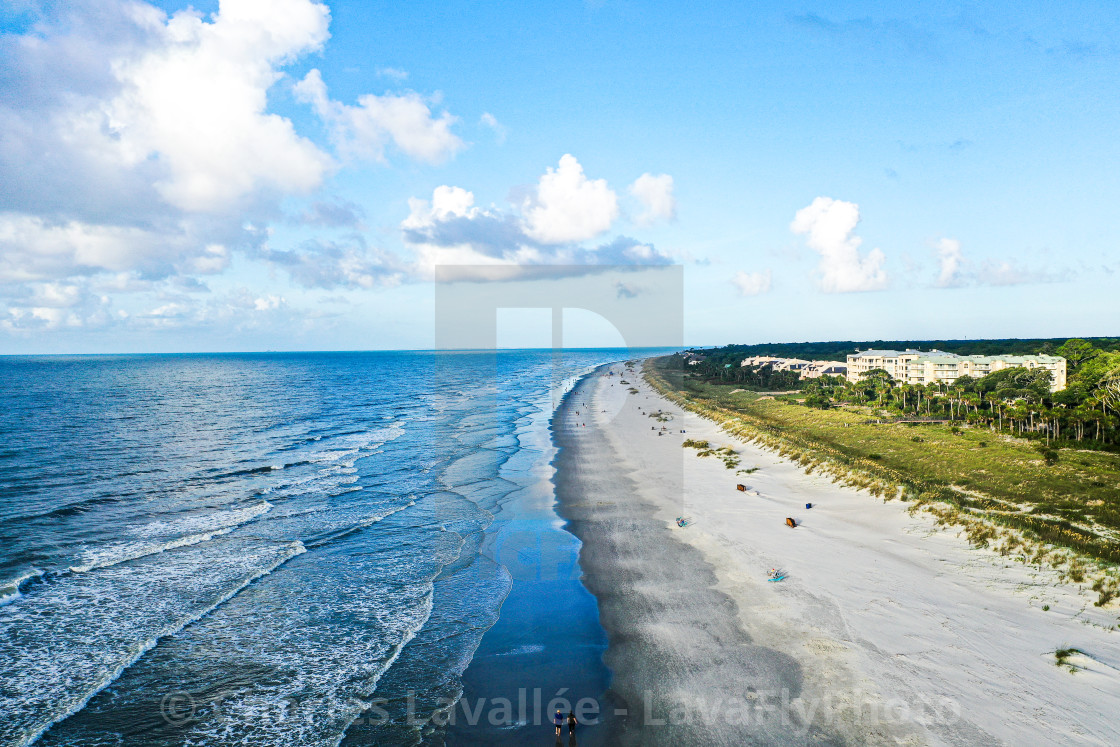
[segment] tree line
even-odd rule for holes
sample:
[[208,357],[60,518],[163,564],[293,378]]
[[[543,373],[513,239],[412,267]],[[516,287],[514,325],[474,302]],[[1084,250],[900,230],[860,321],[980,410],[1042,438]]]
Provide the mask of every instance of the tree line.
[[777,371],[769,366],[740,366],[744,356],[740,354],[711,351],[705,351],[705,359],[694,364],[688,363],[683,354],[672,355],[668,362],[669,367],[685,373],[692,378],[714,383],[733,384],[745,389],[759,391],[790,391],[799,389],[802,385],[799,373],[790,371]]
[[[802,381],[797,372],[773,370],[770,366],[740,366],[747,354],[841,360],[855,348],[848,343],[790,344],[791,351],[778,346],[729,346],[701,351],[705,360],[689,366],[684,353],[670,357],[667,365],[693,379],[736,386],[755,391],[800,391],[804,405],[824,409],[846,405],[868,406],[888,416],[946,420],[1039,439],[1049,446],[1053,441],[1078,443],[1085,447],[1114,448],[1120,444],[1120,338],[1016,341],[1024,345],[1000,347],[1005,341],[964,341],[953,351],[945,341],[934,343],[942,350],[964,354],[1053,354],[1067,360],[1067,387],[1051,393],[1051,372],[1045,369],[1007,368],[979,378],[964,376],[951,383],[910,384],[897,382],[883,369],[866,372],[857,383],[833,375]],[[931,343],[906,341],[873,343],[889,349],[924,348]]]
[[1045,369],[1010,368],[993,372],[981,378],[963,376],[950,383],[909,384],[896,382],[884,369],[869,370],[855,383],[840,377],[823,377],[805,382],[801,388],[806,406],[825,409],[846,403],[869,406],[889,414],[939,419],[981,426],[1026,437],[1036,437],[1049,444],[1053,441],[1075,442],[1087,446],[1113,447],[1120,443],[1120,352],[1104,351],[1086,339],[1069,339],[1052,352],[1067,359],[1067,387],[1051,393],[1051,372]]
[[[737,344],[697,351],[709,356],[721,355],[736,356],[740,359],[764,355],[779,358],[798,358],[808,360],[828,360],[845,361],[847,355],[855,353],[859,350],[878,349],[904,350],[909,349],[936,350],[963,355],[1008,355],[1059,354],[1057,350],[1068,342],[1068,338],[1045,338],[1023,339],[1006,339],[964,340],[892,340],[807,342],[793,343]],[[1083,339],[1097,350],[1109,352],[1120,351],[1120,337],[1097,337]]]

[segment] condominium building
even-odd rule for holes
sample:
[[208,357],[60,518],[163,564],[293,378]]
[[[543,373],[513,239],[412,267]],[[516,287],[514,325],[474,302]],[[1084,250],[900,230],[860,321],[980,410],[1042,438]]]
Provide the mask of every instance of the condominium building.
[[1066,359],[1057,356],[1039,355],[1017,356],[1011,355],[981,356],[977,355],[965,356],[934,350],[924,352],[911,349],[903,351],[872,349],[848,356],[848,380],[857,382],[861,376],[874,369],[884,369],[898,384],[952,383],[961,376],[980,378],[992,372],[1013,367],[1021,367],[1029,369],[1044,368],[1051,372],[1051,391],[1057,391],[1066,388]]
[[753,366],[757,368],[769,366],[775,371],[792,371],[798,373],[800,378],[805,379],[818,378],[823,375],[844,376],[848,370],[844,362],[834,361],[812,361],[797,359],[776,358],[769,356],[756,356],[744,359],[741,363],[742,367]]
[[835,361],[813,361],[801,370],[801,379],[812,379],[819,378],[824,375],[845,377],[847,373],[847,364]]

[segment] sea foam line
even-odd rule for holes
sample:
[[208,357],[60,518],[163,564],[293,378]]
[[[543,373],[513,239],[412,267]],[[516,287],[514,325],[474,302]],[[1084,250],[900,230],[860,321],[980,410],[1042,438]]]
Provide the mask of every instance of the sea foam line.
[[353,533],[369,527],[397,513],[415,505],[416,501],[413,497],[407,504],[389,510],[384,513],[363,519],[354,525],[319,541],[308,544],[308,547],[313,549],[336,541]]
[[[413,640],[429,621],[434,607],[434,582],[429,582],[429,590],[426,598],[425,611],[423,617],[414,628],[407,633],[397,645],[393,654],[386,660],[384,664],[374,677],[369,691],[366,697],[371,697],[376,691],[377,685],[386,673],[393,665],[399,657],[408,643]],[[351,725],[368,707],[370,703],[363,703],[363,708],[357,711],[354,715],[346,724],[337,736],[331,747],[339,747]]]
[[179,632],[191,624],[198,621],[235,596],[252,583],[271,573],[294,557],[307,551],[301,542],[295,541],[289,545],[290,552],[282,556],[274,565],[264,567],[248,577],[239,585],[233,588],[216,600],[213,604],[167,626],[153,636],[141,642],[131,658],[123,662],[86,693],[54,713],[33,733],[27,734],[14,744],[22,747],[33,744],[49,729],[55,724],[82,710],[95,695],[120,677],[124,671],[137,662],[143,655],[156,646],[161,639]]
[[[232,523],[219,524],[213,529],[196,534],[186,535],[164,543],[150,542],[128,543],[116,544],[102,550],[89,551],[82,555],[88,560],[82,565],[71,566],[69,570],[76,573],[83,573],[99,568],[108,567],[173,549],[192,545],[211,540],[217,536],[228,534],[238,527],[271,510],[274,506],[266,500],[247,508],[219,513],[205,518],[221,521],[231,519]],[[155,522],[154,524],[174,528],[174,522]],[[152,531],[147,527],[142,527],[140,531]]]

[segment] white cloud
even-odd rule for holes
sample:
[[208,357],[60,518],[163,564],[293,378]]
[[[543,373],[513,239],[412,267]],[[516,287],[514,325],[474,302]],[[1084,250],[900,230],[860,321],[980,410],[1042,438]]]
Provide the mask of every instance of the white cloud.
[[873,249],[864,257],[860,255],[861,238],[853,234],[860,219],[858,204],[822,196],[816,198],[810,205],[798,211],[789,227],[793,233],[806,236],[806,244],[821,256],[818,266],[819,286],[824,292],[837,293],[881,290],[887,286],[887,274],[883,267],[886,257],[880,249]]
[[378,248],[368,246],[361,235],[352,235],[340,241],[310,240],[291,250],[277,250],[265,245],[256,252],[255,257],[285,270],[294,282],[306,288],[355,288],[368,289],[399,284],[408,273],[408,267],[394,256]]
[[460,187],[443,185],[435,188],[431,202],[415,198],[409,198],[410,214],[401,225],[406,229],[419,229],[433,226],[437,221],[445,221],[453,217],[463,217],[478,213],[478,209],[474,207],[474,194]]
[[315,189],[331,164],[331,158],[295,131],[291,121],[267,112],[268,89],[279,79],[281,67],[301,55],[320,49],[328,36],[329,10],[313,0],[225,0],[211,17],[186,9],[170,16],[147,3],[115,0],[97,2],[65,4],[44,14],[31,34],[9,37],[0,49],[0,130],[0,190],[6,197],[0,222],[0,296],[18,298],[21,284],[111,274],[125,279],[114,292],[130,292],[155,280],[221,272],[231,264],[231,249],[252,249],[261,241],[261,230],[250,226],[249,215],[270,210],[279,196]]
[[980,285],[1007,286],[1059,282],[1069,280],[1072,274],[1069,270],[1045,271],[1035,270],[1023,267],[1014,262],[1006,260],[986,260],[976,274],[975,279]]
[[939,261],[939,273],[936,286],[942,288],[973,286],[1008,286],[1060,282],[1070,279],[1072,273],[1067,269],[1039,270],[1024,266],[1015,260],[984,259],[977,265],[964,257],[961,241],[950,238],[942,238],[933,244]]
[[[309,208],[287,220],[330,230],[338,241],[313,240],[283,252],[268,247],[269,221],[282,214],[280,200],[316,190],[336,164],[329,153],[298,133],[292,121],[269,111],[269,98],[287,65],[322,48],[329,37],[330,9],[318,0],[222,0],[212,15],[187,9],[171,14],[139,0],[86,0],[82,2],[28,5],[31,32],[6,36],[0,44],[0,216],[0,326],[14,331],[131,322],[141,319],[212,321],[230,318],[216,300],[202,306],[189,295],[210,291],[198,278],[227,271],[237,252],[282,268],[301,286],[365,288],[396,283],[406,272],[400,260],[341,231],[363,231],[361,208],[340,198],[308,200]],[[415,94],[362,98],[350,108],[329,100],[317,72],[309,78],[318,107],[337,114],[348,145],[379,157],[387,145],[421,161],[440,161],[464,145],[450,130],[455,119]],[[275,311],[278,295],[258,290],[251,300],[237,301],[242,312]],[[121,301],[131,312],[107,309],[112,299]],[[386,76],[401,79],[400,71],[382,70]]]
[[154,156],[167,168],[155,186],[167,202],[186,211],[225,211],[259,189],[302,192],[317,187],[331,161],[308,140],[297,135],[290,121],[266,111],[268,90],[279,77],[276,67],[306,52],[320,49],[328,36],[329,12],[325,5],[305,0],[224,0],[210,23],[193,11],[181,11],[152,29],[153,45],[137,58],[116,60],[112,67],[121,89],[104,107],[105,116],[89,111],[73,113],[70,128],[84,137],[106,139],[99,146],[116,154],[126,166],[135,166]]
[[228,249],[218,242],[198,246],[199,236],[188,227],[182,230],[152,230],[134,226],[102,225],[77,221],[49,222],[37,217],[0,212],[0,283],[25,283],[107,272],[140,272],[153,276],[164,276],[175,273],[208,274],[225,270],[230,260]]
[[771,270],[768,269],[762,272],[754,272],[750,273],[743,271],[738,271],[731,281],[737,289],[740,295],[747,296],[753,296],[763,294],[769,292],[771,288],[772,274]]
[[103,326],[112,320],[109,297],[93,293],[87,280],[81,279],[73,282],[58,282],[30,283],[22,287],[16,295],[8,298],[5,305],[0,307],[0,329],[16,333],[33,334],[37,331],[64,328],[86,328]]
[[609,230],[619,213],[617,196],[604,179],[589,180],[585,175],[582,167],[574,156],[565,153],[556,169],[549,168],[540,179],[534,196],[522,205],[526,235],[543,244],[562,244],[590,239]]
[[942,238],[935,243],[935,248],[940,265],[939,275],[936,286],[943,288],[954,287],[963,283],[961,273],[964,260],[960,241],[952,238]]
[[500,145],[505,143],[508,133],[507,128],[498,121],[495,116],[488,112],[484,112],[480,118],[480,124],[490,129],[494,132],[496,142]]
[[445,111],[434,117],[426,99],[415,93],[375,95],[367,94],[359,97],[357,106],[347,105],[330,99],[320,72],[314,68],[294,88],[299,99],[312,105],[322,120],[331,126],[336,144],[344,153],[385,162],[385,150],[390,141],[403,153],[416,160],[434,164],[442,163],[464,147],[463,141],[450,130],[457,119]]
[[[593,231],[588,228],[586,217],[572,212],[582,198],[591,204],[593,213],[601,207],[601,189],[608,189],[604,181],[588,182],[574,157],[566,156],[560,167],[567,184],[559,185],[549,179],[558,173],[550,169],[541,179],[548,209],[568,214],[582,226],[579,231],[540,232],[557,216],[531,212],[545,209],[539,198],[521,203],[526,213],[509,212],[476,206],[474,194],[460,187],[445,185],[435,188],[431,200],[409,199],[410,212],[401,224],[404,242],[416,257],[410,271],[413,277],[427,280],[432,279],[436,265],[520,266],[524,271],[538,273],[548,267],[565,266],[561,271],[571,275],[580,272],[576,267],[590,268],[613,265],[668,265],[673,261],[650,244],[623,236],[595,247],[582,246],[569,237],[578,235],[590,238],[610,228],[609,215],[595,217],[602,222]],[[580,194],[585,185],[591,185],[592,195]],[[536,236],[532,231],[534,217],[538,219]],[[571,178],[573,165],[579,179]]]
[[387,78],[399,82],[405,81],[409,76],[408,72],[399,68],[387,67],[378,67],[376,70],[376,74],[380,77]]
[[674,182],[672,176],[667,174],[653,175],[645,172],[629,186],[629,192],[643,205],[644,210],[635,220],[640,225],[649,225],[658,220],[673,220],[676,215],[676,200],[674,194]]

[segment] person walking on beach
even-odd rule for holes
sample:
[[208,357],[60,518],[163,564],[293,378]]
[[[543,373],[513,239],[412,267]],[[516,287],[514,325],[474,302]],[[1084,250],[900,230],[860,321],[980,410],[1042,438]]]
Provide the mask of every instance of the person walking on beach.
[[561,738],[563,724],[565,719],[561,711],[557,709],[553,718],[557,740]]
[[567,717],[568,731],[570,737],[574,737],[575,729],[578,723],[577,719],[573,711],[570,711]]

